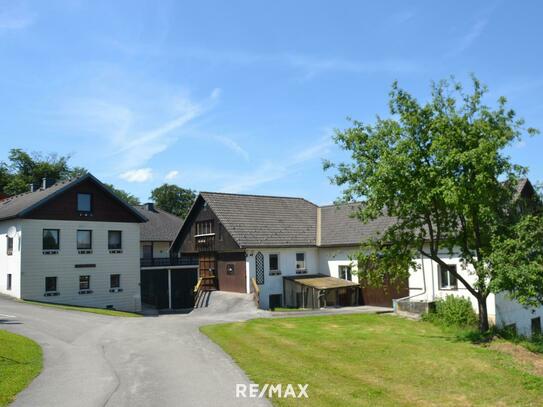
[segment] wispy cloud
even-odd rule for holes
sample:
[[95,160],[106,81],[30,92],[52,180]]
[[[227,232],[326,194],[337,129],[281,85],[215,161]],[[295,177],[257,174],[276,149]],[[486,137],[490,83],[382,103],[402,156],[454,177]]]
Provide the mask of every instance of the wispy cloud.
[[13,2],[0,4],[0,31],[19,30],[24,29],[30,26],[35,22],[36,16],[35,14],[29,11],[19,3],[18,5]]
[[462,53],[472,46],[475,42],[480,36],[483,32],[488,23],[487,19],[480,19],[472,25],[467,33],[459,38],[456,43],[453,47],[446,55],[448,57],[453,57],[458,55]]
[[237,193],[244,192],[270,182],[287,177],[294,171],[300,168],[303,163],[313,160],[322,158],[329,150],[332,144],[330,137],[321,138],[316,144],[307,147],[299,152],[284,159],[272,161],[268,160],[249,171],[241,173],[232,174],[225,180],[220,188],[221,192],[228,192]]
[[[214,49],[203,47],[183,47],[175,49],[168,49],[168,56],[174,55],[180,58],[186,58],[192,60],[197,59],[215,64],[224,64],[240,66],[257,65],[288,67],[300,73],[306,78],[311,78],[317,75],[329,72],[366,74],[385,73],[407,73],[420,72],[424,70],[424,66],[415,60],[397,58],[375,59],[370,58],[357,60],[323,55],[311,55],[304,53],[292,53],[288,52],[268,53],[252,52],[244,50],[226,49]],[[110,39],[106,44],[116,49],[133,56],[138,55],[150,55],[156,57],[160,56],[161,51],[150,45],[140,44],[129,44]],[[412,17],[406,14],[402,18],[407,19]]]
[[[64,125],[77,128],[102,139],[103,148],[100,152],[106,166],[106,162],[110,164],[110,172],[126,175],[123,179],[129,178],[130,171],[140,168],[158,154],[166,150],[181,137],[187,125],[213,108],[220,96],[220,89],[214,89],[209,96],[200,101],[196,101],[188,96],[162,97],[145,96],[141,99],[125,94],[119,101],[117,97],[107,94],[97,98],[88,98],[70,99],[57,115],[57,120],[62,121]],[[141,100],[154,100],[155,106],[151,107]]]
[[222,144],[229,149],[242,157],[247,161],[249,160],[249,153],[234,140],[232,138],[224,136],[213,136],[214,140]]
[[149,181],[153,179],[153,173],[151,168],[139,168],[141,169],[130,170],[120,174],[119,178],[129,182],[140,182],[138,183]]
[[172,180],[176,178],[179,175],[179,171],[175,170],[172,170],[167,173],[164,178],[166,180]]

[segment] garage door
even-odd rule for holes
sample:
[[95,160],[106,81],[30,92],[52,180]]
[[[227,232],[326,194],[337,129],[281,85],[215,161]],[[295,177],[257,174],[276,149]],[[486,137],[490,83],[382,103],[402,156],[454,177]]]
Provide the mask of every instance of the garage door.
[[393,299],[396,299],[408,296],[409,292],[407,281],[400,283],[399,285],[395,284],[391,284],[386,280],[383,287],[373,287],[362,285],[362,299],[364,305],[369,305],[385,307],[393,307]]
[[192,308],[194,305],[194,297],[193,292],[194,288],[197,283],[197,268],[189,269],[171,270],[171,282],[172,308],[175,309]]

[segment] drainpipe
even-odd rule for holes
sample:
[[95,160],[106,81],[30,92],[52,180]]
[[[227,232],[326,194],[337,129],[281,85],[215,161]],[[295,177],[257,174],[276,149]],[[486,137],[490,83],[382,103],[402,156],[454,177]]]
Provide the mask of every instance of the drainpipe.
[[171,297],[172,293],[171,286],[171,269],[168,269],[168,298],[169,308],[171,311],[172,307],[172,302]]

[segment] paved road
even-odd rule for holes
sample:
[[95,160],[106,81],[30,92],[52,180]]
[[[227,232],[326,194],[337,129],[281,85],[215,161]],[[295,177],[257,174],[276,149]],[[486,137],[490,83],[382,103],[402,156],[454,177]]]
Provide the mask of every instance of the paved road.
[[45,407],[148,406],[270,406],[266,399],[239,399],[235,397],[235,384],[240,383],[248,384],[249,380],[234,362],[197,329],[200,325],[219,322],[244,320],[269,314],[255,309],[248,295],[220,293],[211,300],[209,308],[195,310],[189,314],[139,318],[118,318],[74,311],[67,311],[21,303],[0,296],[0,328],[25,335],[39,342],[44,351],[44,371],[17,398],[12,406]]

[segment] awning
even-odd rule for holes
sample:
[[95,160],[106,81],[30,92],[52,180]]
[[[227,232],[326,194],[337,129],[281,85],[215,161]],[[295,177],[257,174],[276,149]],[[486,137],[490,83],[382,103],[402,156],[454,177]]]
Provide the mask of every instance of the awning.
[[318,275],[292,276],[285,276],[284,278],[295,282],[299,284],[320,290],[359,286],[359,284],[346,280],[320,274]]

